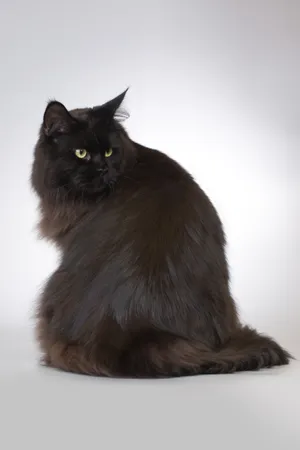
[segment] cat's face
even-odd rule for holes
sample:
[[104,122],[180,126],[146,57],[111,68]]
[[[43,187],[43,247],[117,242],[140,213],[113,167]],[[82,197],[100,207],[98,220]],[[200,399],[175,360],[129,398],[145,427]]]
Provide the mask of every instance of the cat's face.
[[81,109],[69,111],[59,102],[50,102],[47,107],[44,116],[40,139],[36,148],[32,179],[34,187],[38,183],[43,185],[45,189],[59,189],[76,197],[93,196],[112,189],[118,178],[123,172],[126,165],[127,154],[124,148],[124,139],[125,133],[122,127],[115,121],[114,116],[124,97],[125,92],[115,99],[99,107]]

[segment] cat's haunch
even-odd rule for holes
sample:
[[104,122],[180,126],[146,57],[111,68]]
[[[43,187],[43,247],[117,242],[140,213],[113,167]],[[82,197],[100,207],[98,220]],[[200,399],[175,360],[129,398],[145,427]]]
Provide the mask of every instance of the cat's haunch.
[[40,202],[40,234],[57,245],[61,253],[60,265],[47,282],[39,299],[37,313],[37,335],[44,361],[49,366],[72,372],[117,377],[162,377],[242,371],[287,364],[291,356],[273,340],[240,323],[229,285],[229,273],[225,253],[225,239],[221,222],[211,202],[194,180],[181,166],[164,154],[133,142],[118,119],[118,112],[127,91],[101,106],[68,111],[64,104],[51,100],[46,109],[35,151],[31,181]]

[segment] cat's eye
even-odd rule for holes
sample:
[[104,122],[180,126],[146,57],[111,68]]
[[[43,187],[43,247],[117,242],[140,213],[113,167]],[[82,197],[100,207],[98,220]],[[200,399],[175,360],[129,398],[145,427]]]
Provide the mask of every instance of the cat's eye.
[[107,158],[111,156],[113,152],[112,148],[108,149],[105,153],[105,157]]
[[88,158],[89,154],[88,153],[85,149],[76,149],[75,151],[75,155],[79,158],[81,159]]

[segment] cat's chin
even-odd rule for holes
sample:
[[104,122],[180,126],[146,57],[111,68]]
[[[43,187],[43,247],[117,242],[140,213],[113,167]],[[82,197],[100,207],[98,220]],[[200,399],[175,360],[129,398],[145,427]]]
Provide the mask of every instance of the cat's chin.
[[109,183],[105,182],[102,178],[101,182],[100,180],[93,180],[89,182],[75,183],[74,182],[72,188],[71,186],[71,191],[72,191],[77,194],[81,195],[88,194],[95,194],[99,193],[104,192],[108,189],[109,185]]
[[95,196],[100,195],[105,193],[109,193],[112,189],[116,182],[116,178],[112,179],[112,178],[105,175],[103,177],[96,179],[89,181],[91,182],[83,183],[78,183],[76,186],[75,184],[73,189],[80,195]]
[[77,189],[76,192],[76,196],[77,196],[82,199],[84,198],[91,199],[95,199],[99,197],[103,197],[105,195],[110,193],[111,189],[109,185],[103,184],[103,185],[95,187],[96,186],[90,186],[92,187],[86,186],[81,189]]

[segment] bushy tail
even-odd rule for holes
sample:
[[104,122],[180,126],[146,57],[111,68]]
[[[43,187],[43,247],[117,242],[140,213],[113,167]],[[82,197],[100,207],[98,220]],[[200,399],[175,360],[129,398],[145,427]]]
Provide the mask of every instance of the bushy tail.
[[239,371],[246,371],[255,370],[288,364],[292,356],[272,339],[267,336],[261,335],[248,327],[241,327],[232,336],[225,345],[218,349],[213,350],[197,341],[191,341],[180,338],[173,338],[163,344],[159,341],[145,342],[134,349],[130,349],[124,357],[119,368],[119,375],[138,377],[159,377],[182,376],[186,375],[231,373]]
[[292,357],[272,339],[266,336],[260,335],[254,330],[247,327],[242,327],[235,332],[225,345],[213,350],[200,342],[188,340],[157,332],[140,335],[125,349],[115,352],[105,352],[103,348],[96,352],[90,352],[84,347],[76,345],[56,343],[45,349],[45,364],[67,371],[93,375],[113,377],[148,378],[186,376],[184,375],[231,373],[239,371],[255,370],[288,364]]

